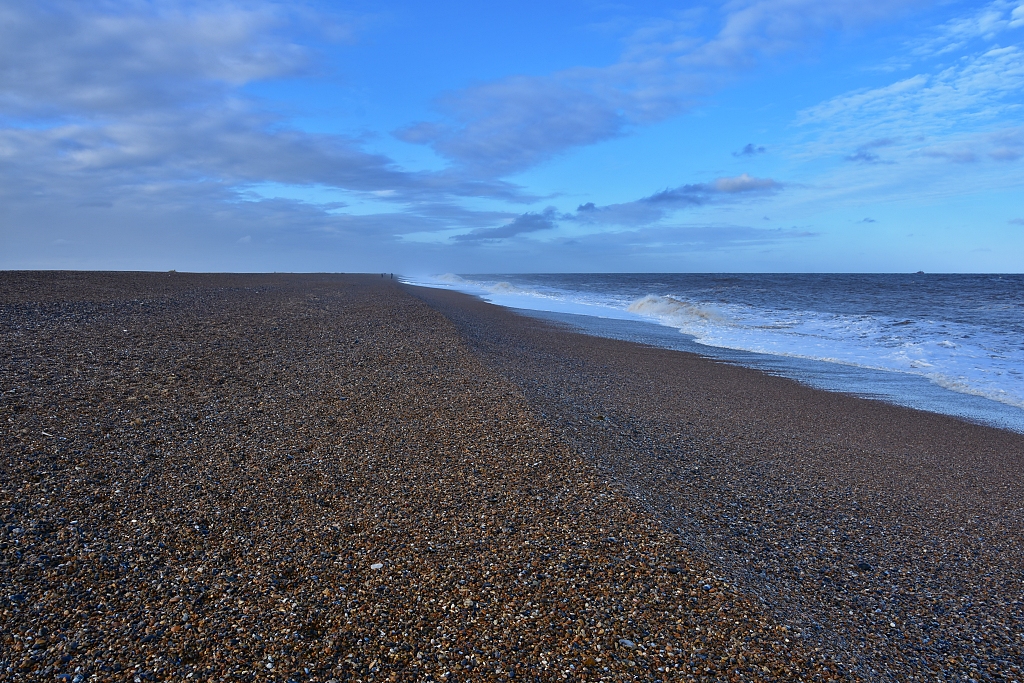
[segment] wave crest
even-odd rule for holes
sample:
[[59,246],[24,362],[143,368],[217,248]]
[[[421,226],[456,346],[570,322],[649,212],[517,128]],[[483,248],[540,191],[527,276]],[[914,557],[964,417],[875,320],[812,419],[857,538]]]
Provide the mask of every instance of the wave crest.
[[497,294],[531,293],[503,280],[487,288],[491,292]]
[[647,295],[631,303],[627,308],[630,313],[654,317],[669,321],[675,325],[685,325],[696,322],[726,323],[727,319],[713,309],[705,308],[693,304],[670,296]]

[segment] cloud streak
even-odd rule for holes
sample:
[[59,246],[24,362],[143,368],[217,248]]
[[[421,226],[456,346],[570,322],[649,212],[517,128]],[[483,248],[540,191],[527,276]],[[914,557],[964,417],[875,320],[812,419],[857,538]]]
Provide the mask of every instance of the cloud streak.
[[212,3],[200,11],[189,11],[185,5],[137,3],[122,5],[83,1],[47,3],[15,2],[4,7],[0,24],[0,105],[8,114],[76,117],[134,113],[192,102],[203,102],[246,83],[298,74],[309,67],[310,51],[289,39],[284,29],[294,20],[277,5],[262,2],[249,7]]
[[736,157],[747,157],[754,156],[765,153],[767,151],[764,146],[754,145],[753,143],[749,143],[740,150],[731,154]]
[[876,153],[871,150],[875,149],[889,147],[896,144],[896,140],[889,138],[880,138],[860,145],[854,153],[845,157],[845,161],[873,164],[892,163],[894,162],[884,160]]
[[809,0],[762,0],[727,4],[718,31],[706,40],[689,32],[689,23],[674,24],[667,34],[645,31],[634,38],[618,63],[604,67],[572,68],[546,76],[515,76],[448,93],[437,101],[441,119],[417,123],[394,132],[403,141],[428,145],[458,167],[464,167],[479,175],[500,176],[527,169],[570,149],[621,136],[635,126],[649,124],[683,112],[715,86],[731,79],[737,71],[750,68],[765,57],[804,49],[822,35],[885,19],[903,10],[880,0],[820,3]]
[[557,215],[554,207],[549,207],[540,213],[525,213],[515,218],[507,224],[494,228],[481,228],[462,234],[454,236],[450,239],[461,242],[477,242],[499,240],[513,237],[523,234],[549,230],[557,227],[556,221]]
[[[878,88],[860,90],[838,96],[801,112],[798,117],[799,124],[824,130],[832,146],[856,141],[857,151],[848,159],[852,161],[878,161],[874,148],[883,146],[907,153],[915,141],[927,137],[947,137],[968,132],[990,132],[991,122],[1003,120],[1017,110],[1019,93],[1024,89],[1024,53],[1019,46],[989,47],[969,55],[933,74],[921,73]],[[891,144],[877,145],[879,139],[892,140]]]
[[[819,235],[815,232],[797,228],[783,229],[767,229],[727,224],[722,225],[681,224],[664,226],[652,226],[621,231],[597,233],[565,241],[575,254],[596,260],[612,258],[613,262],[621,263],[623,259],[640,258],[649,263],[651,259],[659,260],[689,258],[695,253],[710,253],[769,247],[782,244],[813,239]],[[553,246],[560,246],[557,241]]]
[[676,211],[719,203],[733,203],[750,199],[764,198],[782,191],[785,185],[775,179],[754,177],[747,174],[731,177],[721,177],[706,183],[686,184],[660,191],[634,201],[597,207],[592,203],[581,205],[571,220],[587,224],[637,227],[654,224]]
[[8,204],[29,202],[36,196],[78,207],[144,203],[156,210],[192,203],[215,212],[248,197],[247,186],[264,183],[331,187],[400,204],[430,207],[454,198],[487,198],[510,202],[529,202],[535,199],[513,183],[451,171],[409,172],[384,155],[365,151],[359,138],[310,133],[292,128],[242,89],[256,82],[309,74],[316,54],[293,39],[302,31],[344,35],[345,27],[322,15],[315,21],[270,2],[238,4],[24,2],[0,7],[0,195]]
[[968,15],[954,18],[940,26],[928,40],[924,41],[913,50],[913,54],[923,57],[941,56],[964,48],[977,39],[993,40],[1006,31],[1024,27],[1024,5],[1006,0],[996,0]]
[[764,194],[777,191],[782,188],[782,184],[772,179],[766,178],[755,178],[745,173],[739,176],[718,178],[710,183],[688,184],[656,193],[640,201],[657,204],[664,203],[687,205],[701,205],[713,200],[716,196],[749,193],[757,193]]
[[454,242],[469,243],[491,242],[554,229],[562,222],[579,225],[600,225],[613,228],[635,229],[653,225],[675,212],[714,203],[725,203],[741,201],[748,197],[765,197],[781,191],[785,185],[775,180],[742,174],[734,177],[721,177],[706,183],[687,184],[663,190],[630,202],[603,206],[598,206],[591,202],[578,206],[575,213],[559,214],[555,207],[548,207],[542,213],[527,212],[498,227],[482,227],[449,238]]

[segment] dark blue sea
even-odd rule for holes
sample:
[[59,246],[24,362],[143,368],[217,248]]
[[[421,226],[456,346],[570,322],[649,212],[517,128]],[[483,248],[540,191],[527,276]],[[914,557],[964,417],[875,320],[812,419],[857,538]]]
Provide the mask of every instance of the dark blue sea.
[[688,351],[781,375],[827,390],[844,392],[1024,432],[1024,275],[836,274],[583,274],[447,275],[406,279],[411,283],[459,290],[530,315],[556,320],[591,334]]

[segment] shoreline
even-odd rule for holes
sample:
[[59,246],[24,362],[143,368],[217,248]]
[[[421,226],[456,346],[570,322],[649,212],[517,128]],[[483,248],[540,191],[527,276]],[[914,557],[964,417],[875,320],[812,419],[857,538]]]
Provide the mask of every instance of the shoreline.
[[1023,436],[808,388],[794,382],[680,353],[580,335],[459,295],[414,289],[372,276],[31,273],[0,273],[1,390],[0,537],[0,673],[14,681],[85,673],[86,680],[193,678],[223,680],[743,680],[954,680],[979,670],[1020,679],[1021,536]]
[[948,416],[970,423],[1024,434],[1024,408],[979,394],[950,389],[925,376],[871,368],[798,356],[776,355],[705,345],[684,337],[676,328],[651,322],[618,326],[601,319],[585,320],[585,316],[550,314],[541,311],[511,308],[514,313],[566,325],[585,334],[694,354],[713,361],[735,364],[772,375],[790,379],[812,388],[881,402],[900,407]]
[[894,405],[951,416],[966,421],[1024,434],[1024,405],[1005,396],[994,396],[965,385],[959,388],[946,378],[805,355],[798,353],[770,353],[704,343],[672,324],[639,315],[628,315],[627,311],[596,304],[597,312],[585,312],[583,304],[531,306],[532,296],[485,288],[481,285],[460,288],[447,282],[426,283],[402,280],[408,285],[463,293],[523,315],[567,326],[586,334],[696,354],[713,360],[733,363],[774,375],[790,378],[813,388],[881,401]]
[[423,289],[415,293],[451,318],[489,365],[518,385],[568,442],[595,461],[615,483],[682,538],[690,550],[716,564],[728,578],[759,599],[779,619],[853,673],[869,680],[935,679],[935,662],[977,656],[969,641],[982,635],[1004,663],[1022,660],[1019,626],[1024,617],[1024,435],[854,396],[811,388],[792,380],[690,354],[573,332],[463,295]]

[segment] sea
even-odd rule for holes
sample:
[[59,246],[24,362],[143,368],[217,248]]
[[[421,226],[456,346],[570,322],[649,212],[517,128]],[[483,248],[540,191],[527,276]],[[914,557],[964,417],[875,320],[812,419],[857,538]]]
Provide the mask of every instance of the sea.
[[689,352],[787,377],[817,388],[857,395],[1024,433],[1024,275],[916,274],[596,274],[444,275],[402,278],[411,284],[457,290],[527,315],[562,323],[584,333]]

